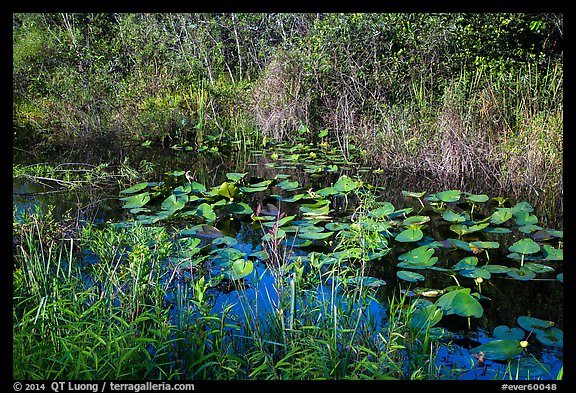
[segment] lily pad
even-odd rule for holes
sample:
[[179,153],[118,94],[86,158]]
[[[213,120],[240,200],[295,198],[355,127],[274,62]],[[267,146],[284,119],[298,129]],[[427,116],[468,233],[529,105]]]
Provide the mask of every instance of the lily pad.
[[396,273],[397,277],[405,281],[411,282],[424,281],[425,277],[422,275],[418,273],[402,270]]
[[447,209],[443,212],[442,217],[443,219],[449,222],[456,223],[461,223],[467,220],[467,217],[462,214],[454,212],[453,210]]
[[512,359],[509,364],[510,374],[517,378],[536,379],[540,377],[547,376],[553,379],[552,372],[551,374],[552,365],[539,361],[532,357],[519,357],[521,358]]
[[399,242],[415,242],[420,240],[423,236],[423,231],[418,228],[408,228],[396,235],[395,240]]
[[479,352],[483,352],[486,359],[497,361],[504,361],[509,360],[520,354],[523,350],[518,340],[506,339],[499,339],[488,342],[470,350],[469,352],[473,354],[478,354]]
[[543,248],[543,255],[545,259],[550,260],[563,260],[563,249],[561,248],[555,248],[549,245],[543,245],[542,250]]
[[446,315],[453,314],[465,317],[472,317],[480,318],[483,314],[483,307],[474,297],[470,295],[470,288],[462,288],[464,289],[454,290],[444,294],[435,303],[443,310]]
[[536,338],[543,344],[549,346],[556,346],[560,347],[563,346],[563,331],[555,327],[550,327],[540,331],[536,333]]
[[143,182],[134,185],[126,189],[120,191],[120,194],[129,194],[137,192],[142,190],[148,186],[148,182]]
[[552,321],[548,321],[533,317],[525,316],[521,316],[517,318],[518,324],[524,329],[530,332],[537,333],[541,332],[546,329],[554,326],[556,324]]
[[449,190],[445,191],[439,192],[435,194],[436,198],[441,201],[443,202],[450,203],[459,201],[461,195],[461,191],[457,190]]
[[244,215],[253,213],[253,209],[250,206],[243,202],[235,202],[226,205],[226,210],[231,213],[236,214]]
[[429,305],[421,308],[416,309],[411,315],[410,323],[413,328],[419,329],[423,329],[432,327],[438,323],[442,319],[444,312],[434,304]]
[[224,272],[225,277],[230,279],[237,280],[247,276],[253,271],[253,262],[249,259],[247,260],[240,258],[234,261],[228,270]]
[[124,205],[122,207],[126,209],[130,209],[139,208],[145,205],[149,202],[151,197],[149,192],[145,192],[143,193],[137,194],[130,197],[122,198],[120,199],[125,201]]
[[540,250],[540,246],[530,238],[525,238],[520,240],[519,240],[514,243],[509,247],[509,251],[518,253],[526,255],[527,254],[532,254],[537,252]]
[[346,175],[342,175],[334,185],[334,189],[339,192],[343,193],[347,193],[353,190],[357,187],[357,183],[349,177]]
[[525,334],[523,330],[519,328],[515,327],[511,328],[505,325],[498,325],[494,330],[494,336],[499,339],[521,340],[524,338]]
[[510,268],[507,272],[508,276],[521,281],[527,281],[532,279],[535,278],[536,274],[534,271],[529,269],[524,266],[519,269],[517,268]]

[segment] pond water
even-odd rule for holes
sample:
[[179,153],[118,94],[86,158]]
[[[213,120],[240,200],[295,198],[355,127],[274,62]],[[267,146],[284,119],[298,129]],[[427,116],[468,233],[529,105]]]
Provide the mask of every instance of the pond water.
[[[554,322],[554,328],[563,329],[563,283],[557,276],[562,273],[562,260],[534,260],[537,276],[526,280],[493,271],[480,287],[475,280],[479,276],[449,274],[441,268],[451,267],[471,254],[455,241],[447,247],[434,248],[439,269],[423,269],[413,266],[403,270],[423,275],[422,280],[415,281],[402,279],[397,275],[399,258],[422,243],[397,241],[391,238],[387,241],[391,251],[368,262],[366,275],[387,282],[378,288],[377,296],[380,301],[370,305],[372,313],[380,316],[383,325],[387,311],[386,305],[391,296],[403,293],[414,299],[426,289],[442,289],[458,283],[474,290],[481,288],[482,317],[470,320],[456,315],[446,315],[438,325],[450,331],[453,345],[441,348],[438,357],[443,366],[469,370],[458,375],[458,379],[490,379],[503,374],[503,362],[487,361],[485,367],[470,368],[471,356],[468,350],[495,340],[495,329],[503,325],[510,328],[518,326],[518,317],[523,316]],[[205,185],[206,190],[232,180],[227,174],[244,174],[243,179],[248,179],[251,186],[267,179],[290,180],[302,186],[297,189],[286,188],[284,195],[293,195],[297,192],[317,192],[332,186],[343,177],[360,178],[368,184],[375,185],[381,200],[389,202],[397,209],[411,208],[410,215],[427,216],[424,241],[434,239],[443,241],[456,238],[451,226],[455,223],[442,220],[442,212],[431,209],[429,204],[424,210],[419,199],[406,195],[401,192],[439,191],[424,188],[425,180],[397,173],[379,173],[347,161],[336,154],[319,160],[307,150],[301,151],[277,148],[273,151],[254,151],[240,158],[227,159],[216,153],[203,155],[169,149],[143,153],[149,162],[159,163],[147,182],[161,182],[166,180],[166,173],[176,171],[186,172],[187,179]],[[123,206],[126,196],[118,186],[91,190],[84,189],[72,191],[52,185],[44,185],[15,177],[13,184],[13,205],[17,217],[37,206],[43,209],[53,205],[56,220],[69,215],[96,224],[134,220],[135,214],[129,213]],[[255,261],[253,275],[246,277],[247,286],[245,291],[223,291],[217,295],[214,312],[237,302],[238,296],[244,296],[250,301],[263,302],[261,307],[269,307],[276,299],[257,294],[273,294],[275,282],[262,261]],[[222,218],[213,223],[223,236],[235,239],[234,248],[248,255],[262,251],[262,229],[244,216],[239,219]],[[486,233],[479,231],[471,241],[500,243],[498,250],[490,251],[489,264],[499,266],[517,266],[517,261],[509,258],[504,251],[527,234],[522,232],[502,233]],[[552,379],[558,374],[563,363],[563,347],[531,338],[530,353],[540,361],[548,365],[551,374],[543,374],[539,378]],[[356,202],[351,194],[349,198],[335,197],[332,205],[335,219],[348,217]],[[249,204],[253,209],[278,199],[278,188],[271,190],[266,188],[262,194],[250,191]],[[295,249],[295,256],[309,257],[310,252],[321,252],[325,249],[316,241],[310,246]],[[285,215],[298,214],[298,204],[283,203]],[[436,301],[441,294],[424,298],[431,302]],[[490,210],[496,209],[494,202],[490,202]],[[558,248],[557,237],[552,244]],[[132,162],[142,162],[137,156]],[[478,258],[485,257],[479,250]],[[480,207],[476,215],[482,216]]]

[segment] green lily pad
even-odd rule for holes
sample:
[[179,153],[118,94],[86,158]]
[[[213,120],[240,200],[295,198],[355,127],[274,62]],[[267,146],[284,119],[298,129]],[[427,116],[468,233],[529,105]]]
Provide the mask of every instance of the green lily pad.
[[396,272],[397,277],[405,281],[412,282],[423,281],[426,279],[423,275],[413,272],[401,270]]
[[507,221],[513,217],[512,213],[510,208],[497,208],[495,212],[493,212],[489,219],[489,222],[493,224],[499,225]]
[[349,177],[346,175],[342,175],[338,180],[333,186],[335,190],[341,193],[347,193],[357,188],[357,183]]
[[202,203],[196,208],[195,213],[198,216],[205,219],[208,223],[210,223],[216,220],[217,216],[212,207],[212,206],[207,203]]
[[446,315],[453,314],[465,317],[472,317],[480,318],[483,314],[483,307],[474,297],[470,295],[470,288],[462,288],[464,289],[454,290],[444,294],[435,303],[443,310]]
[[281,182],[277,184],[277,186],[287,191],[291,191],[295,190],[299,188],[299,184],[298,181],[290,181],[286,179]]
[[497,361],[504,361],[509,360],[520,354],[523,350],[518,340],[506,339],[500,339],[496,340],[493,340],[472,349],[468,351],[473,354],[478,354],[479,352],[483,352],[486,359]]
[[250,206],[243,202],[234,202],[226,205],[226,209],[229,213],[236,214],[245,215],[252,214],[253,210]]
[[368,217],[373,217],[379,219],[387,217],[395,211],[395,208],[393,204],[389,202],[386,202],[382,204],[377,208],[373,209],[368,212]]
[[483,268],[470,267],[472,268],[464,269],[459,271],[458,274],[464,277],[471,278],[477,278],[490,279],[491,277],[491,273],[487,270],[482,267]]
[[438,200],[448,203],[455,202],[459,201],[461,195],[461,191],[457,190],[446,190],[448,191],[444,191],[436,193],[435,195]]
[[539,331],[536,334],[536,338],[543,344],[549,346],[556,346],[560,347],[563,346],[563,331],[555,327],[550,327]]
[[419,198],[423,197],[426,193],[425,191],[423,192],[415,192],[402,190],[402,195],[406,197],[412,197]]
[[395,240],[399,242],[415,242],[421,240],[423,236],[423,231],[418,228],[408,228],[396,235]]
[[151,197],[149,192],[146,192],[138,194],[128,197],[124,198],[120,198],[120,199],[125,201],[124,205],[122,207],[126,209],[130,209],[139,208],[145,205],[149,202]]
[[545,259],[550,260],[563,260],[563,249],[561,248],[555,248],[549,245],[543,245],[542,250],[543,248],[543,255]]
[[443,212],[442,217],[443,219],[449,222],[456,223],[461,223],[467,220],[467,217],[461,214],[457,213],[452,210],[448,209],[447,209]]
[[362,277],[355,277],[347,278],[343,281],[348,285],[356,286],[371,287],[377,287],[381,286],[386,285],[386,281],[372,277],[366,276]]
[[247,172],[243,173],[237,173],[233,172],[235,173],[226,173],[226,178],[233,182],[238,182],[242,179],[248,174]]
[[325,239],[329,237],[334,233],[332,232],[299,232],[297,236],[303,239],[314,240],[318,240]]
[[120,194],[129,194],[137,192],[142,190],[148,186],[148,182],[143,182],[134,185],[126,189],[120,191]]
[[552,327],[556,324],[552,321],[543,320],[538,318],[526,316],[521,316],[517,318],[518,324],[525,330],[535,333],[539,333],[548,328]]
[[529,269],[524,266],[519,269],[517,268],[510,268],[507,272],[508,276],[521,281],[527,281],[532,279],[536,277],[536,273],[532,270]]
[[465,198],[468,201],[479,203],[487,202],[489,199],[489,197],[487,195],[483,194],[467,194]]
[[234,261],[228,270],[224,272],[225,277],[230,279],[237,280],[247,276],[253,271],[253,262],[250,260],[245,260],[242,258],[234,260]]
[[520,240],[519,240],[514,243],[509,247],[509,251],[518,253],[526,255],[527,254],[532,254],[537,252],[540,250],[540,246],[530,238],[525,238]]
[[484,265],[483,268],[488,271],[492,274],[499,274],[507,273],[510,268],[506,266],[502,265],[492,264],[488,264],[490,265]]
[[515,327],[511,328],[505,325],[498,325],[494,330],[494,336],[498,339],[523,340],[525,334],[523,330],[519,328]]
[[510,375],[512,375],[516,378],[521,378],[536,379],[545,376],[547,376],[553,379],[551,372],[552,366],[549,364],[539,361],[532,357],[519,357],[521,358],[512,359],[509,363]]
[[438,323],[439,323],[443,316],[443,311],[434,304],[429,305],[421,308],[416,309],[411,315],[410,324],[413,328],[420,329],[426,329],[432,327]]

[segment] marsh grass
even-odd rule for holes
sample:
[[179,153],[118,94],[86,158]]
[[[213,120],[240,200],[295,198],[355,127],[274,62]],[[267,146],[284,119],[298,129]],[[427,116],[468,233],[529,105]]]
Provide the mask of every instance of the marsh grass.
[[[86,225],[74,235],[59,231],[50,217],[37,212],[17,227],[13,279],[13,376],[18,379],[110,379],[255,380],[368,379],[451,379],[455,371],[439,363],[438,354],[440,346],[450,345],[433,338],[427,326],[417,329],[410,322],[417,305],[404,293],[395,290],[391,298],[383,297],[378,288],[358,282],[352,284],[347,278],[369,278],[368,253],[341,254],[326,264],[317,253],[306,258],[297,255],[289,242],[278,242],[274,232],[262,245],[270,257],[263,269],[256,269],[246,285],[237,280],[230,282],[236,295],[216,308],[222,277],[208,273],[201,265],[179,270],[165,260],[177,250],[171,233],[164,227],[146,227],[138,225]],[[351,235],[338,239],[334,252],[361,247],[372,252],[382,248],[382,239],[375,238],[368,225],[358,225]],[[375,201],[370,194],[357,196],[361,202],[352,216],[354,222],[364,224]]]

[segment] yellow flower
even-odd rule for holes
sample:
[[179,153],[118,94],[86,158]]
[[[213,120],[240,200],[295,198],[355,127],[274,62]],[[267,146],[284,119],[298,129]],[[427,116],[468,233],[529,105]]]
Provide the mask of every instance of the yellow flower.
[[529,344],[528,341],[524,340],[520,342],[520,344],[522,348],[526,348],[528,345]]

